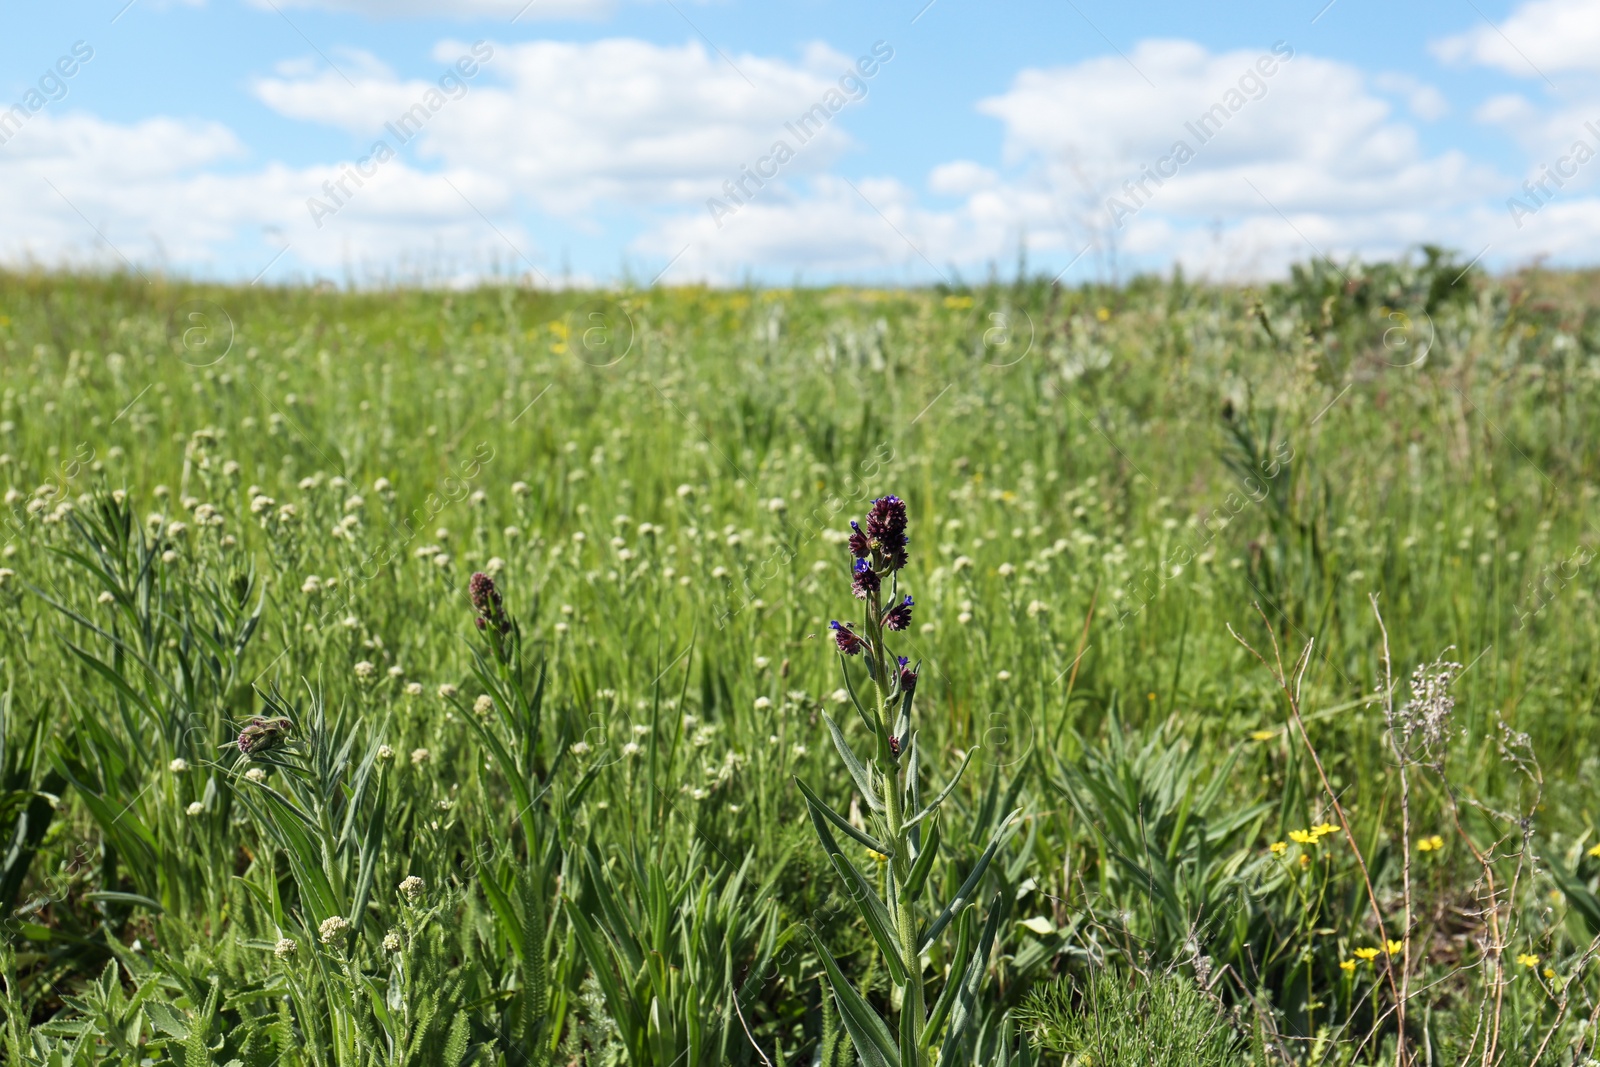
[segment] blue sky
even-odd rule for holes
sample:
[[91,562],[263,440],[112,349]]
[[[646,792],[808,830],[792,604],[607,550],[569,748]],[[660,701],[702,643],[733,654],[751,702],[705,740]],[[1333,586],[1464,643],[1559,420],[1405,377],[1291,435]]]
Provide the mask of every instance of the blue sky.
[[[916,2],[884,4],[573,0],[188,0],[99,0],[12,9],[0,47],[1,262],[122,264],[221,279],[464,282],[496,272],[548,284],[710,280],[926,282],[1011,270],[1024,245],[1031,265],[1079,281],[1173,267],[1221,279],[1271,276],[1311,254],[1388,256],[1429,240],[1500,269],[1536,260],[1593,263],[1600,209],[1584,144],[1600,152],[1600,0],[1181,4]],[[787,129],[807,111],[820,118],[807,144]],[[418,130],[404,142],[384,126],[409,111]]]

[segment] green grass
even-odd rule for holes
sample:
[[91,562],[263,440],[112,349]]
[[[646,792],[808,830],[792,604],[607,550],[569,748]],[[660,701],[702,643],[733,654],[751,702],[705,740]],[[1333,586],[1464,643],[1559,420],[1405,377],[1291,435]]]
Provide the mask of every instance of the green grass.
[[[1159,1012],[1215,1011],[1216,1062],[1580,1064],[1595,1054],[1600,647],[1594,548],[1600,511],[1600,318],[1588,275],[1485,278],[1433,253],[1411,264],[1301,267],[1290,281],[1252,291],[1147,278],[1120,289],[1056,289],[1043,279],[957,290],[329,291],[221,288],[116,276],[0,275],[0,684],[0,892],[6,1057],[15,1064],[854,1063],[819,943],[872,1012],[897,1020],[906,997],[817,835],[795,775],[868,832],[877,824],[834,751],[825,712],[859,753],[873,743],[850,707],[827,622],[858,617],[844,535],[878,495],[909,501],[914,621],[896,650],[923,663],[916,695],[919,765],[930,792],[972,759],[937,820],[943,846],[911,922],[931,922],[1014,808],[1023,814],[922,970],[929,1012],[994,915],[994,947],[962,983],[965,1034],[943,1063],[1060,1063],[1059,1035],[1115,1032],[1121,1049],[1166,1048]],[[1443,735],[1405,732],[1414,669],[1453,660]],[[493,574],[514,628],[478,630],[467,586],[474,570]],[[283,740],[246,761],[234,741],[252,716],[289,719]],[[843,855],[887,894],[886,868],[842,832]],[[1275,679],[1274,641],[1305,733]]]

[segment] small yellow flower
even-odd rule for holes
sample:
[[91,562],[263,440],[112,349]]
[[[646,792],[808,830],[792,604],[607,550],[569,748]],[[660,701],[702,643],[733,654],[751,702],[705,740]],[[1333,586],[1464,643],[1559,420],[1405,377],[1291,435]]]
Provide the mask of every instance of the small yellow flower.
[[1274,739],[1277,735],[1277,731],[1264,729],[1254,731],[1250,734],[1250,738],[1257,742],[1265,742]]
[[1361,960],[1370,962],[1375,959],[1379,952],[1378,948],[1372,947],[1361,947],[1353,950],[1355,956]]
[[1103,323],[1109,320],[1111,316],[1110,308],[1102,306],[1097,309],[1096,314],[1097,320]]
[[1546,968],[1543,973],[1546,978],[1552,980],[1556,978],[1556,974],[1554,970],[1550,968]]
[[1299,856],[1299,862],[1302,868],[1309,866],[1311,861],[1309,854],[1303,853]]
[[1433,835],[1423,839],[1418,843],[1417,848],[1419,852],[1428,852],[1441,850],[1444,846],[1444,842],[1442,837],[1438,835]]
[[1386,944],[1388,955],[1394,955],[1400,952],[1403,947],[1403,942],[1395,940],[1388,940]]
[[880,863],[887,862],[888,858],[886,855],[878,852],[869,848],[866,850],[871,857],[876,861]]
[[1348,959],[1340,962],[1340,968],[1348,973],[1354,971],[1357,965],[1356,959]]
[[1587,851],[1587,855],[1594,857],[1600,857],[1600,844],[1596,844]]
[[1318,838],[1339,833],[1340,831],[1338,826],[1327,823],[1323,823],[1313,827],[1311,833]]
[[1273,842],[1269,847],[1269,851],[1274,854],[1280,855],[1286,852],[1287,848],[1286,842],[1282,841]]
[[1523,953],[1516,956],[1516,962],[1521,965],[1530,969],[1536,967],[1540,961],[1540,956],[1529,953]]
[[1305,845],[1315,844],[1318,836],[1309,830],[1296,830],[1290,832],[1289,836],[1291,840],[1298,844]]

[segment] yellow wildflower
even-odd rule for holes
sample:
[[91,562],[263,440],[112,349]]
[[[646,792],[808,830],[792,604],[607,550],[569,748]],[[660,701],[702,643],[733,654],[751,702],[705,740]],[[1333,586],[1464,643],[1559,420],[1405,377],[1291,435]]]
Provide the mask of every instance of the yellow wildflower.
[[1521,965],[1530,969],[1536,967],[1540,961],[1540,956],[1529,953],[1523,953],[1516,956],[1516,962]]
[[1592,857],[1600,857],[1600,844],[1597,844],[1588,850],[1587,854]]
[[1274,739],[1277,735],[1277,731],[1264,729],[1253,731],[1250,735],[1251,739],[1258,742],[1265,742]]
[[1290,832],[1289,836],[1291,840],[1298,844],[1307,845],[1316,843],[1318,837],[1312,831],[1306,830],[1296,830]]
[[1312,827],[1311,833],[1318,838],[1334,834],[1340,832],[1338,826],[1328,823],[1324,823]]
[[869,848],[866,850],[871,857],[878,862],[881,863],[887,862],[888,858],[886,855]]
[[1379,952],[1378,948],[1372,947],[1361,947],[1353,950],[1355,956],[1362,960],[1369,962],[1376,958]]
[[1428,852],[1441,850],[1444,846],[1444,842],[1442,837],[1438,835],[1432,835],[1419,841],[1417,847],[1419,852]]
[[1394,955],[1401,951],[1403,944],[1401,941],[1393,940],[1388,940],[1386,944],[1388,955]]
[[1346,972],[1353,972],[1357,965],[1356,959],[1348,959],[1340,962],[1339,967]]
[[1310,856],[1303,852],[1299,857],[1300,864],[1303,868],[1309,866],[1310,862]]
[[1274,854],[1280,855],[1286,852],[1287,846],[1286,842],[1282,841],[1273,842],[1269,847],[1269,851]]
[[1097,309],[1096,314],[1097,321],[1104,322],[1109,320],[1111,316],[1111,312],[1109,308],[1102,306]]
[[1556,978],[1556,974],[1553,969],[1547,968],[1542,972],[1546,978],[1552,980]]

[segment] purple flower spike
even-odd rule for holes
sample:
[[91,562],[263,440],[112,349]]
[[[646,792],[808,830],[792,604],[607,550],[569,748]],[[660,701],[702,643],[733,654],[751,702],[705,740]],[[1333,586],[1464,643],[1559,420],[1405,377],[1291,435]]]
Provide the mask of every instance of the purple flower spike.
[[913,605],[913,598],[907,594],[901,604],[893,606],[884,613],[883,624],[886,629],[893,631],[902,631],[908,628],[911,621]]
[[856,634],[848,623],[842,624],[836,620],[830,623],[830,627],[834,630],[834,637],[839,650],[844,655],[852,656],[861,654],[865,647],[865,643],[860,636]]

